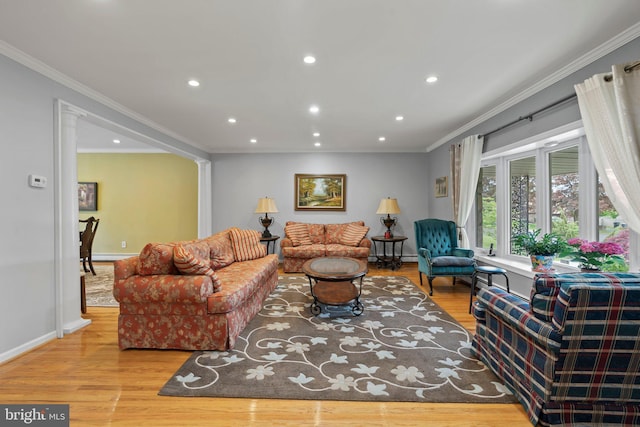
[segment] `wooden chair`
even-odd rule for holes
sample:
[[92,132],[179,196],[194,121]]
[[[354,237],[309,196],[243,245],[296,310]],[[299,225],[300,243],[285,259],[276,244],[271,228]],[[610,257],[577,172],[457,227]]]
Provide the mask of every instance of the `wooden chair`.
[[[95,276],[96,274],[92,262],[92,245],[100,220],[96,219],[92,216],[85,220],[78,220],[82,223],[86,223],[85,228],[80,234],[80,258],[83,264],[83,268],[85,272],[91,271]],[[89,268],[88,270],[86,264],[88,262]]]

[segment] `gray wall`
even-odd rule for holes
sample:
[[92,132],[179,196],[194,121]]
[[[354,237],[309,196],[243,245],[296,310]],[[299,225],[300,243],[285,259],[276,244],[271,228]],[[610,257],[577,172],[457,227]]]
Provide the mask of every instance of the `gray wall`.
[[[51,85],[0,55],[0,141],[2,148],[0,175],[0,193],[2,197],[2,206],[0,210],[0,235],[3,243],[0,249],[0,323],[2,327],[0,338],[0,353],[53,332],[55,328],[54,319],[54,249],[53,142],[53,102]],[[33,189],[27,186],[29,173],[48,177],[49,185],[44,189]]]
[[[427,173],[427,153],[382,154],[330,153],[310,153],[304,154],[227,154],[212,155],[213,196],[213,230],[218,231],[233,226],[263,230],[258,221],[259,215],[254,213],[258,198],[268,196],[275,199],[279,212],[274,214],[275,222],[270,228],[271,233],[283,236],[286,220],[316,223],[339,223],[358,220],[363,220],[370,228],[369,236],[383,234],[386,229],[380,222],[380,216],[375,213],[381,199],[387,197],[397,198],[401,213],[397,215],[398,221],[393,234],[409,236],[404,247],[404,254],[415,256],[416,252],[413,234],[413,221],[427,217],[428,208]],[[307,174],[346,174],[346,212],[294,211],[294,177],[296,173]]]

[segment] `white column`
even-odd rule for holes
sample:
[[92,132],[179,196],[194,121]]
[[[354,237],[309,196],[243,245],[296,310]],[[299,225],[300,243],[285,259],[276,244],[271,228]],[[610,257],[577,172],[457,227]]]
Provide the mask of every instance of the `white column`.
[[211,161],[199,159],[195,161],[198,166],[198,237],[201,238],[206,237],[212,234],[212,203],[211,190],[212,186],[211,177]]
[[57,291],[58,296],[57,309],[62,317],[62,327],[64,334],[71,333],[91,323],[91,320],[81,318],[80,293],[79,229],[77,178],[77,120],[85,114],[65,104],[59,104],[59,118],[58,169],[57,173],[58,181],[58,230],[60,243],[57,248],[60,252]]

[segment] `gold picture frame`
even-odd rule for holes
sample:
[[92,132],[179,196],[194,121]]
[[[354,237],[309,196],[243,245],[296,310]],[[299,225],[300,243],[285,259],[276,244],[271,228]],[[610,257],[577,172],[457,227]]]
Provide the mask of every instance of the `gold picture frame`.
[[448,195],[448,177],[446,176],[442,176],[444,177],[440,177],[436,178],[435,187],[435,196],[436,198],[447,197]]
[[294,193],[295,197],[294,204],[296,211],[346,211],[346,174],[295,174]]

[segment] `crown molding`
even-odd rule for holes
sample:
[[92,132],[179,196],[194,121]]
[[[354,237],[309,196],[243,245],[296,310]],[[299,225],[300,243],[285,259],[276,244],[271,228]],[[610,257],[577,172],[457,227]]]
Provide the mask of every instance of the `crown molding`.
[[135,148],[129,149],[125,148],[121,149],[117,149],[83,148],[78,148],[76,153],[87,154],[173,154],[164,150],[153,148],[146,149],[140,148]]
[[117,112],[183,143],[190,145],[194,147],[198,147],[198,145],[178,134],[143,116],[127,108],[108,97],[79,82],[11,45],[0,39],[0,54],[1,54],[38,73],[93,100],[98,102]]
[[478,117],[440,139],[426,149],[427,152],[432,151],[456,137],[526,99],[577,71],[583,68],[640,36],[640,22],[639,22],[608,41],[604,43],[533,85]]

